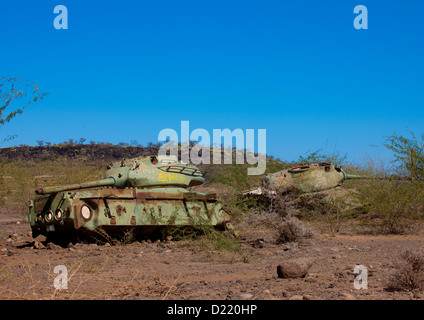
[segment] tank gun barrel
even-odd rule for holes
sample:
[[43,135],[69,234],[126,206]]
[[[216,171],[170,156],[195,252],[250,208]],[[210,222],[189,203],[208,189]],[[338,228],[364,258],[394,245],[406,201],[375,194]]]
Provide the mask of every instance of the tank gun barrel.
[[375,178],[379,179],[377,177],[367,176],[358,175],[350,174],[346,174],[345,172],[344,177],[346,179],[377,179]]
[[94,187],[111,186],[115,185],[115,179],[111,177],[109,178],[100,180],[74,184],[60,186],[56,186],[41,188],[36,190],[35,193],[38,195],[50,194],[55,193],[71,190],[82,189],[90,188]]
[[408,177],[394,177],[388,176],[390,177],[369,176],[363,176],[359,175],[347,174],[345,172],[344,177],[344,179],[363,179],[382,180],[410,180],[410,178]]

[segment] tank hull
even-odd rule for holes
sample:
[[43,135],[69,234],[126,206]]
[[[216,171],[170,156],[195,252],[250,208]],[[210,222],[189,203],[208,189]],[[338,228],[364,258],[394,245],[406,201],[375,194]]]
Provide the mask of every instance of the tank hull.
[[231,228],[230,219],[228,214],[217,200],[215,194],[208,194],[190,191],[184,188],[173,187],[169,188],[127,188],[121,189],[114,187],[105,187],[79,190],[73,190],[37,196],[30,204],[28,219],[30,223],[34,238],[40,234],[47,236],[66,235],[75,236],[95,234],[100,228],[112,233],[120,230],[124,227],[132,228],[144,234],[148,234],[158,229],[171,226],[189,226],[208,225],[223,229]]

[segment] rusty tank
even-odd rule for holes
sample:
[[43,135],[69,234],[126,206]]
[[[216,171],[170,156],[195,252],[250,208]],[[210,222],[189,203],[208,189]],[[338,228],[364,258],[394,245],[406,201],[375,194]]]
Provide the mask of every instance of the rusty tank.
[[262,187],[245,191],[243,194],[261,195],[267,192],[285,191],[294,190],[300,193],[309,193],[322,191],[336,187],[344,181],[348,179],[368,179],[371,177],[348,174],[340,167],[329,163],[320,162],[316,163],[298,164],[293,166],[288,169],[283,170],[270,174],[264,175],[263,180]]
[[41,234],[51,238],[71,236],[82,236],[95,234],[99,229],[111,234],[124,228],[131,228],[141,234],[150,235],[165,227],[172,226],[186,226],[207,225],[222,229],[232,229],[229,214],[217,200],[216,195],[192,191],[191,187],[204,183],[204,174],[196,167],[190,164],[182,164],[174,157],[149,156],[125,160],[114,163],[108,166],[103,179],[75,184],[40,188],[35,191],[36,197],[28,203],[29,213],[27,217],[32,229],[33,238]]

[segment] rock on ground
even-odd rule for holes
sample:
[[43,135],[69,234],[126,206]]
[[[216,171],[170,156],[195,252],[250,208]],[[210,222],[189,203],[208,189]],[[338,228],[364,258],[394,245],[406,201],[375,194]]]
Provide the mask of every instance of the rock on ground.
[[277,273],[279,278],[300,278],[305,276],[308,272],[313,263],[313,261],[309,259],[303,258],[299,258],[297,259],[293,259],[285,261],[277,267]]

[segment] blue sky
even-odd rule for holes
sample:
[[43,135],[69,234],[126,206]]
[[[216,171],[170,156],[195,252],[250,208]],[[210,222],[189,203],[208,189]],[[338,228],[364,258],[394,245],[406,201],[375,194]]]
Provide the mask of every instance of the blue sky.
[[[16,138],[2,146],[25,144],[37,146],[37,139],[57,143],[83,137],[89,140],[117,143],[136,140],[140,143],[155,142],[161,129],[170,128],[179,131],[181,121],[190,121],[190,129],[203,128],[212,133],[212,129],[267,129],[267,153],[286,160],[292,160],[308,151],[323,148],[347,153],[351,161],[358,161],[367,153],[375,154],[376,146],[384,156],[388,153],[380,146],[385,137],[394,133],[407,134],[407,128],[421,134],[424,116],[424,18],[424,3],[416,1],[320,1],[216,1],[200,0],[144,1],[23,1],[17,0],[0,3],[0,29],[2,49],[0,53],[0,76],[29,79],[37,83],[42,91],[50,93],[44,100],[33,105],[0,130],[0,137],[16,133]],[[55,5],[65,5],[68,9],[69,30],[56,30],[53,25]],[[353,7],[361,4],[368,8],[368,30],[355,30]]]

